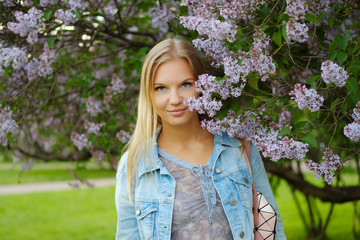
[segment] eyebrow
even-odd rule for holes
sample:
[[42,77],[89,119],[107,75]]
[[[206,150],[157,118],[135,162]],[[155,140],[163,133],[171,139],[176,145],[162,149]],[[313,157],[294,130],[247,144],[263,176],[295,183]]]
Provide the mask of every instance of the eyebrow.
[[[192,77],[190,77],[185,79],[179,82],[182,83],[192,80],[193,81],[194,81],[196,80]],[[166,85],[166,84],[159,82],[160,83],[155,83],[153,84],[154,86],[159,85]]]

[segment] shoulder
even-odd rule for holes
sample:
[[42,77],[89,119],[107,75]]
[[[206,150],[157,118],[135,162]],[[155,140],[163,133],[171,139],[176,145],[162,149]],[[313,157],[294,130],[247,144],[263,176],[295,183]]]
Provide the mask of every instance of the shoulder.
[[221,145],[225,145],[234,147],[238,147],[242,145],[241,144],[239,140],[231,137],[225,132],[220,133],[222,134],[214,134],[215,143],[216,142],[217,142],[221,144]]
[[127,166],[128,156],[129,152],[127,150],[121,157],[119,163],[118,161],[118,165],[117,174],[126,174]]

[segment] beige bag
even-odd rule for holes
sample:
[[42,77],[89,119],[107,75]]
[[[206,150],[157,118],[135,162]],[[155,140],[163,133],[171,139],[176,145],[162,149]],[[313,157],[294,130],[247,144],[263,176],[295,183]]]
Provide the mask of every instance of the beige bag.
[[250,142],[245,140],[245,159],[248,165],[252,180],[253,205],[254,227],[254,236],[255,240],[264,240],[262,239],[271,240],[275,240],[276,236],[276,224],[277,216],[275,211],[271,205],[269,204],[264,195],[263,195],[255,190],[251,167],[250,160],[251,162],[251,149]]

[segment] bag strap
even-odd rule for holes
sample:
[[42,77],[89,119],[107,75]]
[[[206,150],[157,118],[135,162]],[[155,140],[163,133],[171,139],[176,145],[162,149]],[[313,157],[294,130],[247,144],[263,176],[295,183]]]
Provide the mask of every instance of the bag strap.
[[251,146],[250,141],[246,140],[244,140],[245,144],[244,148],[245,152],[245,159],[247,163],[250,173],[252,182],[252,186],[253,202],[253,208],[254,226],[254,231],[258,224],[258,206],[257,193],[254,184],[253,178],[250,161],[251,161]]

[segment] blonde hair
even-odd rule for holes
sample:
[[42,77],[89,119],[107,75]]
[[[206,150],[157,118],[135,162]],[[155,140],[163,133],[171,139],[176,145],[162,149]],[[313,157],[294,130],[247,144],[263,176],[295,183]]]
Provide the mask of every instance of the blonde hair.
[[127,174],[129,197],[131,203],[131,195],[134,176],[142,154],[145,162],[147,154],[149,156],[150,166],[152,163],[151,152],[154,148],[155,141],[151,141],[152,137],[154,137],[156,130],[160,125],[159,119],[152,104],[152,93],[155,74],[160,65],[170,60],[181,58],[185,59],[188,63],[191,70],[197,80],[198,76],[205,73],[204,67],[200,58],[190,43],[181,39],[167,39],[160,42],[149,51],[145,59],[142,69],[140,87],[140,92],[138,102],[138,110],[136,127],[130,140],[126,148],[128,152],[127,165]]

